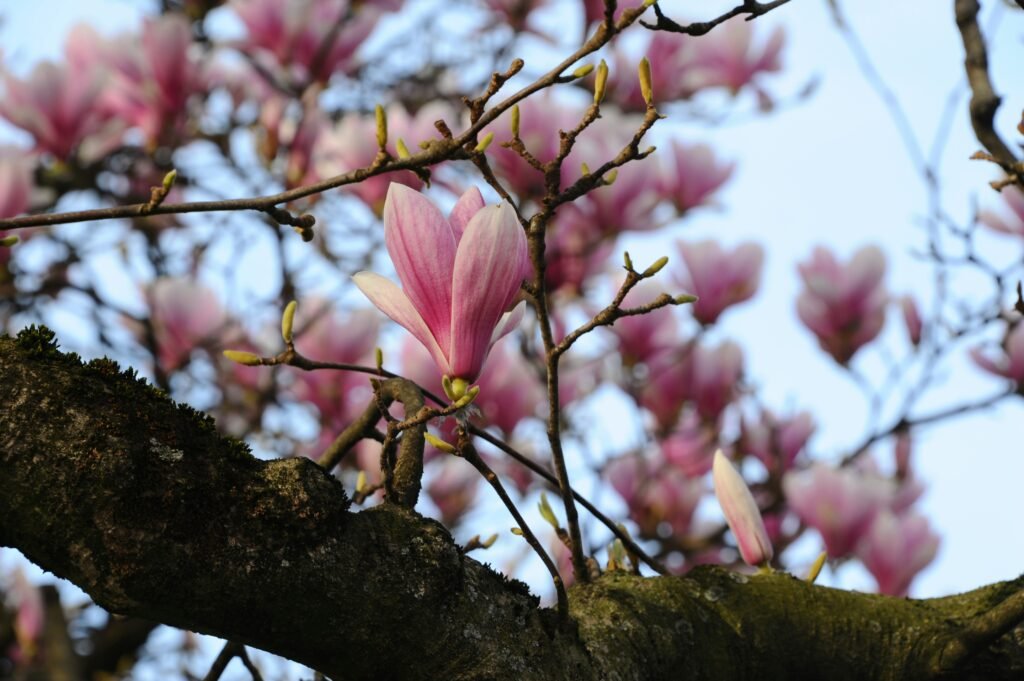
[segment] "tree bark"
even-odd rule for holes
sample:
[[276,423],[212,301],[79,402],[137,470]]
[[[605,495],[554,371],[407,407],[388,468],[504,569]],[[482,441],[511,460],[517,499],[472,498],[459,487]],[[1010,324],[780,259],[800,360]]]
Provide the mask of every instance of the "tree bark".
[[259,461],[242,444],[219,437],[208,417],[180,405],[108,360],[82,361],[58,351],[48,331],[33,329],[0,341],[0,543],[17,548],[40,566],[77,584],[108,610],[215,635],[270,651],[320,670],[333,679],[761,679],[1024,679],[1024,627],[1020,626],[1024,578],[987,586],[959,596],[924,600],[896,599],[813,586],[784,573],[745,576],[714,567],[696,569],[687,576],[647,578],[614,572],[570,591],[571,622],[565,626],[524,587],[466,556],[440,524],[390,504],[354,513],[341,483],[307,458]]

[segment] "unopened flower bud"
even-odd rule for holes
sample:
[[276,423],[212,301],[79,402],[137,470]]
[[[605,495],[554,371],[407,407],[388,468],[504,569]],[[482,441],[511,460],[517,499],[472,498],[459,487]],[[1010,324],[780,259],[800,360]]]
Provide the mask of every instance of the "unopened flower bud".
[[19,237],[15,235],[11,235],[0,238],[0,246],[5,247],[10,247],[18,243]]
[[653,97],[651,67],[649,60],[645,57],[639,62],[638,72],[642,97],[648,106],[652,106]]
[[721,450],[717,450],[714,455],[712,474],[715,493],[730,528],[737,542],[741,556],[748,565],[755,566],[766,565],[773,556],[773,550],[758,507],[741,475],[725,457]]
[[520,131],[520,110],[518,105],[513,105],[511,112],[511,130],[514,138],[518,138]]
[[408,159],[411,155],[403,139],[399,137],[396,141],[396,148],[400,159]]
[[697,296],[690,294],[682,294],[674,297],[674,303],[678,305],[686,304],[690,304],[695,302],[699,299]]
[[259,366],[262,362],[261,357],[251,352],[231,350],[224,350],[223,355],[228,359],[239,364],[250,366]]
[[293,326],[295,314],[297,307],[297,301],[292,300],[288,303],[283,311],[281,325],[282,337],[285,342],[290,345],[293,341]]
[[572,76],[577,79],[582,78],[586,76],[594,70],[593,64],[586,64],[579,67],[573,71]]
[[541,517],[553,527],[557,530],[560,526],[557,518],[547,499],[546,494],[542,492],[540,502],[538,507]]
[[452,445],[444,441],[428,432],[424,432],[424,437],[425,441],[440,451],[451,454],[456,453],[456,448]]
[[651,277],[661,270],[667,264],[669,260],[668,256],[662,256],[646,269],[642,274],[643,277]]
[[605,186],[609,186],[613,185],[617,178],[618,173],[618,169],[614,168],[604,175],[603,180]]
[[827,558],[827,552],[823,551],[815,560],[809,570],[805,581],[810,584],[814,583],[821,571]]
[[476,152],[481,153],[485,151],[490,145],[493,141],[494,137],[494,131],[489,132],[480,140],[475,149]]
[[608,66],[603,58],[598,65],[595,80],[593,103],[596,105],[601,103],[604,97],[606,90],[608,74]]
[[376,128],[376,138],[379,148],[384,149],[386,146],[388,138],[387,121],[385,112],[382,106],[378,104],[375,108]]
[[170,191],[176,181],[177,173],[176,169],[173,169],[166,173],[162,181],[162,188],[165,193]]

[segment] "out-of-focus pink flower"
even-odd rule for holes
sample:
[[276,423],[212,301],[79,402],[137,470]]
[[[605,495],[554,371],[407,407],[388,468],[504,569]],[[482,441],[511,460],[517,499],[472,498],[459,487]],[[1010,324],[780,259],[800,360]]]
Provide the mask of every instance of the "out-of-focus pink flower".
[[753,26],[751,22],[735,19],[726,22],[704,36],[682,38],[686,45],[686,56],[678,87],[683,91],[695,92],[702,89],[714,87],[723,87],[735,94],[762,73],[779,71],[781,67],[780,54],[785,41],[784,31],[777,26],[762,45],[755,47]]
[[737,543],[742,558],[748,565],[755,566],[767,564],[773,556],[773,549],[758,507],[741,475],[719,450],[714,454],[713,469],[713,478],[715,494]]
[[[603,22],[606,4],[604,0],[582,0],[585,27],[589,27],[594,23]],[[636,0],[621,0],[617,4],[614,16],[616,20],[621,16],[623,10],[636,7],[640,3]]]
[[[373,309],[364,309],[341,312],[325,301],[313,299],[301,302],[295,322],[296,345],[304,355],[318,360],[352,364],[373,365],[374,351],[378,343],[380,317]],[[320,413],[323,427],[330,431],[346,425],[361,412],[372,399],[372,390],[366,376],[352,372],[309,371],[295,373],[291,391],[297,399],[313,404]]]
[[153,336],[157,348],[157,357],[162,369],[168,373],[186,364],[194,347],[216,340],[226,328],[228,319],[215,293],[204,286],[188,278],[164,277],[155,280],[146,288],[145,297],[149,307]]
[[816,427],[813,417],[805,410],[787,418],[779,418],[770,412],[764,411],[759,421],[753,422],[743,418],[740,445],[743,453],[751,454],[761,461],[769,472],[781,474],[792,467],[797,456],[802,451]]
[[905,325],[907,329],[909,339],[913,346],[917,347],[921,343],[923,328],[923,324],[917,304],[914,298],[908,294],[900,298],[900,306]]
[[477,471],[466,462],[456,457],[447,456],[433,464],[433,474],[426,486],[426,491],[431,500],[438,509],[442,523],[449,528],[456,526],[476,499],[481,477]]
[[753,243],[744,243],[731,250],[723,249],[717,242],[709,240],[693,243],[679,242],[678,247],[685,264],[685,271],[677,274],[676,281],[683,290],[698,296],[698,300],[690,307],[695,318],[702,324],[713,324],[723,311],[730,306],[750,299],[756,292],[759,286],[764,254],[761,246]]
[[741,348],[733,341],[724,341],[713,349],[701,345],[696,349],[692,362],[692,379],[691,394],[701,417],[710,422],[715,422],[735,397],[743,370],[743,356]]
[[[680,77],[686,65],[686,53],[684,40],[679,35],[666,32],[647,32],[651,37],[643,53],[639,54],[629,50],[615,50],[609,75],[606,96],[627,111],[644,112],[647,106],[637,76],[637,66],[643,56],[650,62],[653,100],[657,104],[691,96],[692,92],[680,90]],[[599,16],[603,16],[603,0],[597,1],[601,5]]]
[[11,582],[8,591],[8,596],[15,611],[13,624],[14,632],[18,647],[18,656],[22,659],[31,659],[35,653],[36,643],[42,633],[44,617],[44,603],[39,589],[29,581],[21,568],[15,568],[10,577]]
[[0,218],[13,217],[26,211],[30,205],[31,195],[33,187],[33,162],[23,151],[11,146],[0,146]]
[[[335,127],[323,127],[313,146],[312,162],[317,178],[326,178],[349,171],[370,166],[378,153],[375,116],[352,113],[345,115]],[[387,106],[388,151],[397,158],[396,140],[401,137],[412,153],[418,152],[418,143],[438,137],[432,123],[450,113],[444,104],[434,103],[424,106],[412,118],[400,104]],[[354,194],[380,216],[390,185],[395,181],[419,190],[424,184],[412,171],[398,171],[376,176],[352,185],[345,185],[344,190]]]
[[976,347],[971,349],[969,353],[974,363],[982,369],[995,375],[1007,378],[1019,384],[1024,383],[1024,322],[1013,327],[1007,334],[999,351],[994,353],[987,351],[985,347]]
[[[372,32],[382,12],[396,9],[401,6],[401,1],[351,3],[346,0],[233,0],[230,4],[247,29],[247,36],[238,48],[258,59],[267,66],[282,68],[297,80],[311,79],[325,82],[336,72],[350,72],[355,65],[355,52]],[[332,35],[338,22],[343,22],[336,35]],[[327,50],[322,52],[327,39],[331,40]]]
[[[559,101],[546,90],[520,102],[520,137],[527,151],[541,163],[546,163],[556,158],[560,145],[559,130],[570,130],[578,124],[584,113],[581,107]],[[517,152],[500,144],[511,139],[511,112],[506,112],[486,129],[495,133],[495,142],[487,150],[488,157],[496,173],[509,189],[523,200],[538,199],[544,194],[544,175],[529,165]]]
[[[663,307],[641,315],[632,315],[619,318],[610,329],[618,339],[619,355],[626,366],[647,362],[659,354],[681,345],[679,333],[679,323],[670,307]],[[664,291],[651,281],[645,281],[633,288],[626,296],[621,306],[625,309],[641,307],[657,299]]]
[[699,478],[688,478],[678,469],[667,465],[657,456],[632,454],[613,459],[605,468],[605,476],[627,505],[630,517],[639,526],[640,534],[645,537],[660,537],[659,527],[664,523],[676,537],[685,536],[689,531],[694,512],[705,491],[704,482]]
[[688,346],[675,351],[660,353],[646,362],[648,376],[642,386],[639,398],[639,403],[653,414],[661,430],[667,431],[675,424],[686,401],[692,398],[692,392],[694,364],[694,349]]
[[909,430],[901,430],[896,435],[894,439],[894,452],[895,468],[897,477],[901,479],[907,478],[911,473],[910,461],[913,448],[913,442],[911,434]]
[[507,26],[517,33],[529,32],[548,40],[552,39],[550,33],[541,29],[537,21],[530,21],[534,12],[547,4],[547,0],[484,0],[484,4],[495,14],[494,21],[487,27],[498,26]]
[[979,212],[978,218],[980,223],[995,231],[1010,235],[1024,237],[1024,191],[1013,185],[1002,188],[1000,194],[1009,211],[1001,213],[990,210],[983,210]]
[[700,421],[696,414],[689,412],[681,418],[675,430],[660,442],[660,449],[664,460],[690,478],[699,478],[711,470],[713,458],[718,446],[716,429]]
[[879,592],[893,596],[906,596],[912,581],[919,572],[932,562],[938,551],[940,538],[932,532],[927,519],[917,514],[898,515],[888,510],[883,510],[878,513],[857,547],[857,555],[877,581]]
[[82,63],[69,58],[60,66],[47,61],[37,64],[27,79],[21,80],[3,71],[4,92],[0,100],[0,116],[32,135],[37,151],[49,153],[59,160],[68,160],[88,137],[102,132],[108,118],[98,105],[105,81],[105,74],[91,63]]
[[522,319],[523,305],[514,305],[530,267],[525,234],[509,204],[485,207],[478,189],[469,189],[459,200],[447,220],[428,198],[403,185],[391,184],[384,208],[385,243],[403,288],[372,272],[358,272],[353,278],[358,287],[382,311],[413,334],[430,353],[440,370],[451,377],[472,381],[477,379],[492,343],[513,330]]
[[884,254],[875,246],[861,248],[846,265],[841,265],[829,251],[821,247],[816,247],[810,260],[800,264],[798,268],[805,285],[797,301],[797,311],[801,320],[816,336],[821,347],[844,367],[859,349],[877,337],[884,325],[887,294],[883,282],[886,266]]
[[545,279],[549,290],[575,295],[581,295],[592,278],[605,272],[605,265],[613,249],[614,242],[599,231],[595,222],[591,218],[592,206],[578,205],[574,202],[560,207],[547,237]]
[[850,554],[869,527],[877,512],[890,504],[896,491],[892,482],[879,476],[850,468],[835,469],[816,462],[806,469],[787,473],[783,480],[783,487],[789,506],[803,522],[817,530],[821,534],[830,558],[841,558]]
[[715,192],[719,190],[732,175],[735,168],[735,162],[721,162],[709,146],[704,144],[686,144],[673,140],[671,146],[671,154],[667,164],[660,173],[659,190],[663,198],[671,202],[680,213],[709,203]]

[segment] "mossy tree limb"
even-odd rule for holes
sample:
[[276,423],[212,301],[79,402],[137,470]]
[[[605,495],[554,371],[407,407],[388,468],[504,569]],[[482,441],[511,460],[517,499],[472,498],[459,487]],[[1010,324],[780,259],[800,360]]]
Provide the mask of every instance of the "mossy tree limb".
[[[609,575],[570,592],[572,627],[563,627],[522,588],[463,554],[441,525],[391,505],[354,514],[340,483],[308,459],[261,462],[236,443],[218,437],[207,418],[170,400],[106,360],[85,365],[56,351],[43,332],[0,340],[0,543],[18,548],[42,567],[76,583],[107,609],[252,644],[319,669],[335,679],[792,679],[923,679],[931,677],[935,656],[969,623],[1022,590],[1024,580],[996,584],[954,597],[915,602],[811,586],[784,574],[740,577],[718,568],[699,569],[686,578]],[[1024,679],[1024,629],[1018,626],[968,657],[950,678]]]

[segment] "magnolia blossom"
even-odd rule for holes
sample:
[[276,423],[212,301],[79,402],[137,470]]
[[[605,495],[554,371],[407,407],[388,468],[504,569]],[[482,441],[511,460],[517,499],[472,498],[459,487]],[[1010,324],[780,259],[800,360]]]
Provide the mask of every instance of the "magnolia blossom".
[[698,345],[692,360],[692,379],[691,394],[701,417],[710,422],[715,422],[736,396],[743,370],[743,356],[741,347],[732,341],[724,341],[713,349]]
[[6,72],[2,73],[4,87],[0,102],[0,116],[33,136],[36,150],[48,153],[61,160],[68,159],[89,136],[100,132],[106,124],[106,117],[98,106],[106,75],[91,63],[83,63],[70,58],[60,66],[49,62],[38,63],[26,79],[21,80]]
[[614,248],[614,240],[601,233],[596,221],[592,219],[593,206],[575,202],[560,206],[547,238],[545,256],[546,261],[545,280],[550,290],[572,295],[582,295],[588,282],[594,277],[606,273],[605,265]]
[[980,368],[995,375],[1007,378],[1019,384],[1024,383],[1024,324],[1017,324],[1006,335],[1001,347],[998,351],[988,351],[983,347],[972,348],[969,352],[972,359]]
[[685,536],[689,531],[695,509],[706,491],[702,479],[688,477],[676,468],[669,466],[657,455],[629,454],[612,460],[605,468],[605,476],[627,505],[630,518],[637,523],[641,535],[645,537],[660,537],[659,527],[663,524],[677,537]]
[[[302,301],[295,319],[295,343],[305,356],[336,362],[355,364],[374,364],[374,351],[378,343],[380,317],[373,309],[365,309],[341,312],[323,300]],[[365,376],[351,372],[313,372],[297,372],[291,390],[297,399],[313,404],[320,412],[322,424],[329,429],[346,425],[373,399],[369,382]]]
[[898,515],[888,510],[882,510],[876,515],[872,524],[857,547],[857,555],[877,581],[879,592],[893,596],[906,596],[913,578],[935,559],[940,541],[939,537],[931,531],[928,520],[924,517],[916,514]]
[[698,300],[690,307],[695,318],[704,325],[714,323],[725,309],[732,305],[749,300],[759,287],[764,254],[761,246],[751,243],[744,243],[731,250],[723,249],[717,242],[709,240],[693,243],[679,242],[678,247],[686,267],[685,272],[677,274],[676,281],[683,290],[698,296]]
[[727,22],[704,36],[683,39],[689,49],[678,87],[691,91],[713,87],[725,87],[734,95],[744,86],[752,82],[759,73],[778,72],[781,68],[780,54],[785,40],[784,31],[777,26],[760,46],[754,46],[754,26],[751,22],[735,19]]
[[[252,55],[270,67],[285,68],[294,78],[327,81],[334,72],[349,72],[356,64],[354,57],[358,48],[371,34],[382,12],[399,9],[402,0],[351,3],[346,0],[232,0],[230,5],[247,29],[247,37],[238,45],[241,50]],[[343,22],[337,35],[330,35],[339,21]],[[328,48],[324,54],[320,52],[329,38]]]
[[680,213],[708,204],[713,195],[729,180],[735,170],[735,163],[720,161],[710,147],[704,144],[686,144],[673,139],[670,149],[671,154],[660,173],[659,188],[662,197],[673,204]]
[[923,324],[917,304],[914,298],[910,295],[906,295],[901,297],[899,301],[902,314],[909,339],[912,345],[916,347],[921,344],[923,329]]
[[858,251],[847,265],[840,264],[831,252],[819,246],[815,249],[810,260],[799,265],[798,269],[805,285],[797,301],[797,311],[801,320],[817,337],[821,347],[844,367],[859,349],[877,337],[884,325],[887,296],[883,282],[886,266],[884,255],[878,247],[868,246]]
[[[194,348],[217,338],[226,329],[227,317],[215,293],[204,286],[188,278],[165,277],[157,279],[148,286],[145,295],[150,313],[150,322],[160,365],[164,371],[171,371],[185,364]],[[143,330],[134,324],[138,335],[143,336]]]
[[711,470],[713,457],[717,449],[717,431],[705,424],[693,412],[688,412],[681,419],[675,430],[660,442],[661,453],[666,461],[689,477],[701,477]]
[[714,455],[712,474],[715,493],[730,528],[736,539],[741,556],[748,565],[755,566],[767,564],[773,556],[773,548],[768,536],[760,511],[741,475],[719,450]]
[[766,410],[758,421],[742,420],[742,426],[740,444],[743,452],[754,455],[771,472],[784,472],[792,467],[796,458],[803,449],[816,428],[813,418],[809,412],[803,411],[787,418],[779,418]]
[[523,305],[514,305],[529,268],[526,237],[510,204],[485,207],[481,193],[473,187],[462,195],[447,220],[429,199],[403,185],[391,184],[383,210],[386,246],[403,288],[372,272],[358,272],[353,278],[358,287],[385,314],[412,333],[429,352],[440,370],[446,375],[472,382],[477,378],[492,344],[515,328],[522,319]]
[[26,211],[30,203],[33,186],[33,165],[30,158],[17,148],[9,146],[0,146],[0,218],[13,217]]
[[1024,191],[1014,185],[1003,187],[1000,194],[1009,211],[1001,213],[990,210],[983,210],[979,212],[979,222],[992,230],[1009,235],[1024,237]]
[[[349,171],[370,166],[379,152],[376,136],[376,120],[373,114],[349,113],[334,126],[322,126],[312,148],[312,162],[316,179],[329,177]],[[445,117],[450,112],[446,104],[432,103],[421,108],[414,116],[410,116],[401,104],[390,105],[385,110],[388,132],[388,152],[398,157],[396,144],[400,137],[412,153],[416,153],[420,142],[437,138],[437,133],[433,126],[434,121]],[[398,171],[372,177],[358,183],[344,186],[344,190],[355,195],[379,215],[391,184],[395,181],[418,190],[424,184],[412,171]]]
[[816,462],[806,469],[787,473],[783,480],[783,489],[790,507],[804,523],[816,529],[821,534],[830,557],[839,558],[849,555],[870,526],[877,512],[891,503],[896,491],[892,481],[865,471],[848,468],[836,469]]

